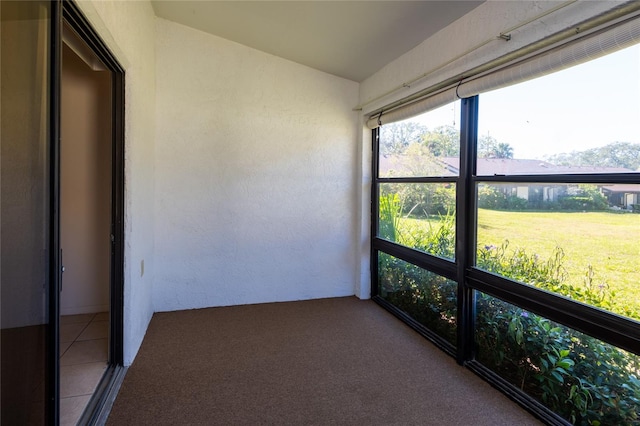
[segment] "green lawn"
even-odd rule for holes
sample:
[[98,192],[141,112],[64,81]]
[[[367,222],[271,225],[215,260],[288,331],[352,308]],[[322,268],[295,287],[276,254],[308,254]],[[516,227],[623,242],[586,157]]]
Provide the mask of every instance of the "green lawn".
[[[589,263],[594,269],[595,275],[594,280],[595,284],[606,283],[616,294],[615,299],[623,301],[640,309],[640,215],[602,212],[511,212],[479,209],[478,222],[478,247],[501,245],[505,240],[509,240],[509,249],[523,248],[530,254],[536,254],[545,260],[550,256],[557,245],[565,251],[564,265],[569,275],[569,283],[582,286]],[[426,221],[404,219],[403,226],[414,226],[421,222],[426,226]]]

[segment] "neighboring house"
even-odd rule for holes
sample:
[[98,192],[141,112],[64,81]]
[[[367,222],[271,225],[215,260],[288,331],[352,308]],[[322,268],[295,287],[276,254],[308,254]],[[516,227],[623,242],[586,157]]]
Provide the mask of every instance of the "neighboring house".
[[606,185],[601,187],[603,193],[607,198],[610,204],[611,205],[625,209],[637,211],[640,207],[640,184],[617,184],[615,185]]
[[[555,165],[543,160],[527,159],[478,158],[477,163],[477,176],[533,175],[558,174],[585,174],[628,173],[634,170],[618,167],[574,166]],[[412,156],[390,155],[379,160],[379,168],[381,176],[416,176],[423,173],[433,176],[456,176],[459,172],[459,157],[442,157],[430,158],[423,156],[418,159]],[[508,196],[516,196],[532,203],[541,202],[553,202],[570,191],[575,185],[561,184],[546,184],[542,185],[528,184],[502,184],[493,183],[492,186],[498,188]],[[640,185],[628,184],[630,185],[599,185],[601,191],[607,198],[610,205],[630,210],[634,204],[640,204]],[[419,171],[413,166],[418,163],[423,164]]]

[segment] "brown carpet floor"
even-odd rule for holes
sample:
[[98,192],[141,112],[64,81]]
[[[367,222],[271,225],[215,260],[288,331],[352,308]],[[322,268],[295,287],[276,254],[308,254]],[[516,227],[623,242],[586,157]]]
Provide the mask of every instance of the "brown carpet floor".
[[154,314],[141,348],[123,383],[108,420],[108,425],[339,425],[539,425],[537,420],[468,370],[457,365],[455,361],[373,302],[350,297],[307,301],[204,309]]

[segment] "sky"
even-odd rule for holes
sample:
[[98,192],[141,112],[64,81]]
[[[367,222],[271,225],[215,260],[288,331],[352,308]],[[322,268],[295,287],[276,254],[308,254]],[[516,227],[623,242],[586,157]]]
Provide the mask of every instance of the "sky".
[[[527,159],[541,159],[553,154],[585,150],[618,141],[640,143],[640,44],[563,71],[506,88],[479,95],[479,136],[490,135],[500,142],[509,143],[514,149],[514,158]],[[456,102],[426,114],[418,120],[431,129],[440,125],[460,125],[460,102]]]

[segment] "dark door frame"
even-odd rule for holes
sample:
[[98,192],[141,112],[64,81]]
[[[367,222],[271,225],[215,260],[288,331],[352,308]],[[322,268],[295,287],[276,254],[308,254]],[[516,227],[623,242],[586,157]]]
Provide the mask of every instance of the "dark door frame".
[[110,325],[108,367],[81,419],[82,424],[91,424],[104,415],[104,407],[116,391],[124,376],[123,357],[124,231],[124,205],[125,187],[124,164],[124,127],[125,71],[73,0],[52,0],[50,49],[50,101],[51,197],[52,201],[51,218],[50,267],[49,318],[51,331],[49,340],[50,354],[49,367],[53,377],[49,382],[49,401],[47,409],[50,424],[58,425],[60,417],[59,405],[60,397],[59,379],[60,375],[59,357],[60,305],[59,293],[61,282],[60,224],[60,128],[61,106],[61,59],[63,22],[73,29],[92,50],[112,74],[112,159],[111,209],[110,314]]

